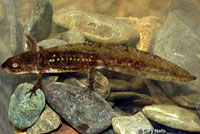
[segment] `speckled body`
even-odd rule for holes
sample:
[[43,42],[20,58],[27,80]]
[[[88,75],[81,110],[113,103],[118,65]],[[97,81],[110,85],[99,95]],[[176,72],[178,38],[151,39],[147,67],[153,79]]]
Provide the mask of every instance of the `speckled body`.
[[[166,81],[174,81],[181,82],[193,80],[196,78],[191,75],[185,70],[170,62],[150,53],[141,51],[134,48],[119,45],[109,44],[82,43],[77,44],[71,44],[44,49],[43,48],[33,54],[33,52],[31,51],[9,58],[6,62],[2,64],[2,68],[8,70],[13,73],[19,73],[23,72],[30,73],[36,73],[40,71],[43,73],[54,73],[73,72],[85,70],[94,69],[105,68],[130,75],[139,76],[152,79]],[[9,65],[16,62],[19,64],[18,68],[12,69]]]
[[36,96],[36,91],[40,86],[42,82],[42,73],[54,73],[73,72],[85,70],[88,70],[89,85],[90,91],[94,89],[93,86],[94,81],[93,76],[94,69],[98,69],[103,67],[109,69],[119,72],[131,75],[152,79],[166,81],[184,82],[191,81],[197,78],[189,74],[190,73],[174,64],[165,60],[158,56],[154,55],[150,53],[141,51],[134,48],[119,45],[109,44],[83,43],[63,45],[45,49],[39,45],[39,51],[37,50],[38,46],[36,40],[27,34],[27,43],[29,47],[30,51],[23,53],[13,57],[8,58],[1,66],[2,69],[8,72],[17,74],[26,73],[38,73],[38,79],[36,83],[31,90],[27,93],[31,92],[30,98],[34,93]]
[[40,56],[39,65],[40,68],[46,68],[45,72],[48,73],[69,72],[73,72],[85,70],[88,70],[88,68],[94,68],[111,67],[134,67],[139,69],[142,66],[143,62],[141,61],[137,61],[129,58],[108,56],[104,55],[99,55],[98,53],[92,52],[89,53],[80,51],[81,52],[71,51],[51,51],[46,54],[47,55],[42,55]]
[[100,65],[102,61],[98,55],[94,54],[88,54],[84,52],[80,52],[78,53],[74,51],[56,51],[54,52],[47,52],[47,55],[40,56],[40,60],[39,65],[40,68],[46,68],[45,72],[48,73],[56,73],[69,72],[73,72],[85,70],[88,70],[89,67],[95,67],[98,65]]

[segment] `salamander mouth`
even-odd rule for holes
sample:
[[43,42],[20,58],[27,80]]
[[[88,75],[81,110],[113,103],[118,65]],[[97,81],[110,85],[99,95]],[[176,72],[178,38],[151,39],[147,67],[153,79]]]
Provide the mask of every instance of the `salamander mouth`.
[[14,72],[7,68],[2,68],[3,70],[9,73],[16,74],[19,72]]
[[16,74],[25,74],[30,72],[20,71],[13,71],[6,67],[2,67],[3,70],[9,73]]
[[5,70],[8,72],[14,74],[22,74],[33,73],[37,73],[39,72],[35,70],[31,71],[22,71],[12,72],[12,71],[8,69],[9,70]]
[[7,68],[2,68],[3,70],[9,73],[11,73],[11,71]]

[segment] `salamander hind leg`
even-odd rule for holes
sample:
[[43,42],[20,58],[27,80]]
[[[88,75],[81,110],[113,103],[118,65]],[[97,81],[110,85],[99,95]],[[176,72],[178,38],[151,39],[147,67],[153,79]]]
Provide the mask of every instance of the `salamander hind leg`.
[[89,89],[89,93],[91,96],[91,92],[94,91],[94,86],[93,88],[94,81],[93,76],[94,72],[94,68],[89,68],[88,75],[89,83],[88,87]]

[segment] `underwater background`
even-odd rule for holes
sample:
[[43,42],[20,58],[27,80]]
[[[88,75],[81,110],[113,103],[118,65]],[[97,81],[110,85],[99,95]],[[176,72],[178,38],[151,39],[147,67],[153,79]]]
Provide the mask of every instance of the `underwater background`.
[[[0,134],[27,133],[47,133],[58,134],[63,132],[75,134],[79,133],[98,134],[121,134],[148,133],[152,130],[156,133],[165,133],[172,134],[179,133],[183,134],[200,132],[200,121],[199,117],[200,109],[200,84],[199,80],[200,72],[200,47],[199,42],[200,32],[200,2],[197,0],[164,0],[166,1],[155,0],[75,0],[0,0],[0,62],[1,64],[8,58],[24,52],[28,50],[26,35],[31,35],[36,39],[39,45],[45,48],[73,43],[82,43],[86,42],[95,43],[111,43],[119,45],[129,46],[144,51],[150,52],[163,58],[177,65],[186,70],[198,78],[194,81],[182,83],[159,81],[142,78],[115,72],[104,69],[101,69],[94,73],[95,89],[95,93],[92,93],[92,101],[85,97],[87,93],[84,90],[88,85],[87,72],[55,74],[44,74],[41,89],[38,93],[39,95],[31,100],[25,94],[28,89],[33,86],[37,79],[37,74],[9,74],[0,68]],[[23,104],[30,105],[26,110]],[[50,123],[42,124],[45,120]],[[59,99],[53,98],[57,95]],[[74,98],[73,95],[79,96]],[[69,92],[73,94],[65,94]]]

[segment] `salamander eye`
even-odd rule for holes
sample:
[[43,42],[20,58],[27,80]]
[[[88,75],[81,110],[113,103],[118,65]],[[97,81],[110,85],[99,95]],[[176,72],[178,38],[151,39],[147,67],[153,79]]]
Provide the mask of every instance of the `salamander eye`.
[[14,68],[16,68],[20,65],[17,63],[13,63],[12,66]]

